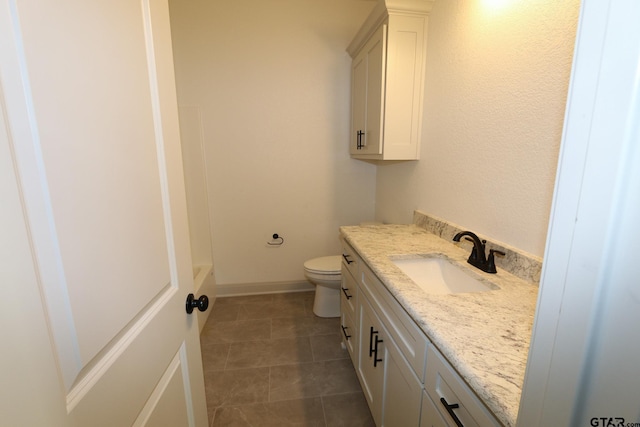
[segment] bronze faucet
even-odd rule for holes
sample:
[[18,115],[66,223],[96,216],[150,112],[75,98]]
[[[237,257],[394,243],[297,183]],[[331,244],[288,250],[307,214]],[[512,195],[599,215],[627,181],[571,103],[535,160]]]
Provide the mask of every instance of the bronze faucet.
[[469,236],[465,239],[475,244],[467,261],[467,262],[485,272],[494,274],[497,273],[494,256],[496,254],[504,256],[504,252],[492,249],[489,252],[488,259],[485,253],[486,240],[481,241],[475,233],[468,231],[463,231],[456,234],[453,238],[454,241],[459,242],[462,236]]

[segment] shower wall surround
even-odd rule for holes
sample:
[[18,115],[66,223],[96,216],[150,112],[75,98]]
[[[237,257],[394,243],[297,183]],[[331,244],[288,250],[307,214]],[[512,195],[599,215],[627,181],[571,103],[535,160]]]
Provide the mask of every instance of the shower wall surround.
[[[516,276],[524,280],[538,284],[540,280],[541,269],[542,265],[542,259],[500,242],[496,242],[479,234],[480,238],[487,240],[487,247],[491,249],[497,249],[506,253],[504,257],[496,257],[496,266],[503,269]],[[413,216],[413,223],[419,227],[446,240],[452,241],[454,235],[461,231],[468,230],[468,229],[416,210]],[[472,245],[470,242],[461,242],[460,246],[467,246],[470,252]]]

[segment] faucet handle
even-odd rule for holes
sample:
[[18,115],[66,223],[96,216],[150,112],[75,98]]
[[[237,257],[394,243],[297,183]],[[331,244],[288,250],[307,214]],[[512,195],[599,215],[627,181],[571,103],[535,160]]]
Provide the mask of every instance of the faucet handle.
[[507,255],[503,252],[498,250],[492,249],[490,249],[488,258],[487,259],[487,268],[486,272],[491,273],[497,273],[494,254],[501,255],[499,256],[503,256]]

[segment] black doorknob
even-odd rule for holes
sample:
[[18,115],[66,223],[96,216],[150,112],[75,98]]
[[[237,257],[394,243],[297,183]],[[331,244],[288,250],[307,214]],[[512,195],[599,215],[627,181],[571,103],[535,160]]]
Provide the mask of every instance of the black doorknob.
[[194,294],[190,293],[187,298],[186,303],[186,311],[189,315],[193,312],[194,308],[198,308],[199,311],[203,312],[207,310],[209,303],[209,298],[205,295],[200,296],[198,299],[195,299]]

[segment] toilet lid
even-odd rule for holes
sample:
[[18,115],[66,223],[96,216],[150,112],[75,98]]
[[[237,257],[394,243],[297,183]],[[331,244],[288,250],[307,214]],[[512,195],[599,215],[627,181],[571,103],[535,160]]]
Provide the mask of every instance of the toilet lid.
[[308,271],[319,274],[339,274],[341,271],[341,255],[331,256],[316,258],[309,260],[304,263],[304,268]]

